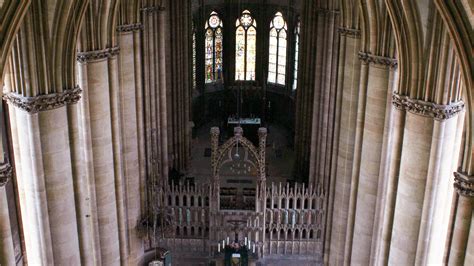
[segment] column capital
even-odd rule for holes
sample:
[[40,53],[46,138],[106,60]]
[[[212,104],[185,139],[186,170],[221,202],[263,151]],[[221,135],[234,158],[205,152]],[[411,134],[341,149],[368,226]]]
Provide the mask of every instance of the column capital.
[[78,86],[74,88],[65,90],[59,93],[53,93],[44,95],[40,95],[31,97],[27,97],[11,92],[4,95],[3,98],[10,104],[31,114],[37,113],[42,111],[46,111],[56,109],[69,104],[75,104],[80,100],[81,96],[82,89]]
[[143,13],[148,14],[154,13],[157,12],[164,11],[165,9],[165,7],[163,6],[150,6],[148,7],[144,7],[140,9]]
[[13,172],[13,170],[11,164],[8,162],[5,163],[0,165],[0,187],[2,187],[11,179]]
[[80,63],[86,63],[104,60],[105,59],[113,57],[119,53],[120,49],[117,45],[116,47],[108,48],[101,50],[88,51],[84,52],[79,52],[77,55],[77,61]]
[[367,64],[371,64],[385,66],[392,68],[396,68],[398,64],[397,60],[398,59],[381,56],[371,54],[366,52],[360,51],[358,54],[359,59],[365,63]]
[[441,105],[421,100],[413,99],[407,96],[401,95],[394,93],[392,97],[392,103],[394,107],[400,110],[404,110],[418,115],[434,118],[436,120],[440,121],[444,121],[453,117],[464,109],[464,102],[462,101],[457,102],[446,105]]
[[133,24],[128,24],[118,25],[116,29],[117,32],[128,32],[139,31],[143,29],[143,25],[140,23],[131,23]]
[[459,195],[469,197],[474,197],[474,175],[470,175],[470,176],[464,173],[460,172],[454,172],[454,177],[455,175],[454,182],[454,187]]
[[330,14],[336,15],[340,13],[340,11],[336,9],[331,9],[319,8],[315,11],[319,14],[327,15]]
[[358,29],[344,27],[340,27],[339,26],[338,31],[342,36],[345,36],[355,38],[360,38],[361,36],[361,31]]

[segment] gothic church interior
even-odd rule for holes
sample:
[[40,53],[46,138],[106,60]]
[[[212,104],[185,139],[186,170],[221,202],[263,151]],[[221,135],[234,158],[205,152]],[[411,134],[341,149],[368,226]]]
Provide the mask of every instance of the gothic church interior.
[[0,128],[0,265],[474,265],[474,48],[474,1],[463,0],[79,0],[0,0]]

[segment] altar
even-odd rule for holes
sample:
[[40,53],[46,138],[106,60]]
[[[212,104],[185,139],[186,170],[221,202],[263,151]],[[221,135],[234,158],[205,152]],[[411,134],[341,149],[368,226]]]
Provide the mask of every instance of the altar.
[[234,131],[234,127],[235,127],[239,126],[243,128],[243,135],[248,139],[255,145],[258,146],[258,130],[261,126],[261,119],[259,118],[241,118],[229,117],[227,123],[227,132],[228,136],[232,136]]

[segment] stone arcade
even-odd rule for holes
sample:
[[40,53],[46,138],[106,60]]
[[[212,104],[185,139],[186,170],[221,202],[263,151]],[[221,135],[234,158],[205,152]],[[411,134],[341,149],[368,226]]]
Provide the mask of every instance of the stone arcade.
[[230,261],[260,265],[474,265],[474,90],[474,1],[463,0],[73,0],[0,0],[0,170],[0,265],[170,265],[220,265]]

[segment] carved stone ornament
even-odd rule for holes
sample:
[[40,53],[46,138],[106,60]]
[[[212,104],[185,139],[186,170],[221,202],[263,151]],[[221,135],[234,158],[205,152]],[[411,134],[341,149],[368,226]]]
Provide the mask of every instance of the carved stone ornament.
[[399,94],[394,94],[392,98],[392,102],[394,107],[400,110],[404,110],[415,114],[433,118],[439,121],[443,121],[453,117],[464,109],[464,102],[460,101],[449,105],[440,105],[420,100],[412,99],[407,96],[397,95]]
[[165,9],[165,7],[161,6],[152,6],[148,7],[140,8],[142,9],[140,10],[146,14],[154,13],[155,12],[164,11]]
[[373,64],[378,65],[387,66],[391,68],[396,68],[398,64],[398,62],[396,59],[392,58],[374,55],[364,52],[360,51],[358,55],[360,60],[368,64]]
[[109,48],[101,50],[98,50],[83,52],[78,53],[77,57],[77,61],[81,63],[84,63],[97,61],[109,58],[114,56],[118,54],[120,50],[118,46],[117,47]]
[[0,187],[3,187],[9,180],[12,176],[13,172],[11,165],[7,162],[8,163],[2,164],[0,166]]
[[338,14],[339,12],[339,10],[328,9],[320,8],[316,10],[318,14],[328,15],[329,14]]
[[347,28],[343,27],[339,27],[338,30],[341,35],[356,38],[360,38],[361,34],[361,31],[358,29]]
[[73,89],[65,90],[60,93],[53,93],[44,95],[40,95],[32,97],[25,97],[15,93],[10,93],[3,95],[4,99],[14,106],[32,114],[43,111],[59,108],[68,104],[75,104],[80,100],[81,96],[82,89],[77,86]]
[[143,25],[140,23],[137,23],[133,24],[129,24],[121,25],[117,26],[117,32],[128,32],[139,31],[143,29]]
[[458,172],[454,172],[455,179],[454,180],[454,187],[458,193],[459,195],[469,197],[474,197],[474,176],[469,176],[463,173]]

